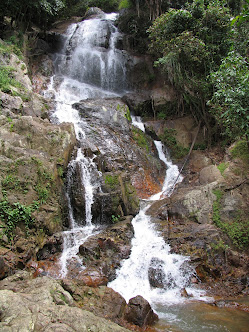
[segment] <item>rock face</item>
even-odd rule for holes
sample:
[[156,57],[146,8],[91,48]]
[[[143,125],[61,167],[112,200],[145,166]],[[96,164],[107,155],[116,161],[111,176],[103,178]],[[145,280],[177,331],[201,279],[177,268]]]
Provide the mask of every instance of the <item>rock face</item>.
[[0,233],[1,241],[0,251],[2,256],[3,271],[1,278],[19,268],[23,268],[30,259],[43,247],[54,232],[61,231],[65,223],[63,201],[63,176],[75,145],[76,141],[73,125],[65,123],[59,126],[51,124],[47,118],[48,106],[45,102],[44,98],[33,91],[32,85],[27,73],[27,68],[24,62],[15,55],[6,53],[0,54],[0,65],[14,67],[12,85],[0,92],[1,104],[0,127],[0,193],[1,229]]
[[[112,222],[112,216],[135,215],[138,211],[139,202],[137,197],[144,198],[156,192],[160,189],[163,179],[164,166],[157,158],[157,151],[151,138],[138,129],[132,126],[129,121],[130,115],[127,105],[119,98],[108,98],[110,99],[92,100],[85,100],[73,105],[79,111],[79,115],[83,117],[87,126],[82,125],[87,137],[85,141],[85,154],[90,156],[95,155],[94,161],[98,165],[98,169],[102,172],[101,191],[95,191],[94,196],[94,202],[92,206],[93,222],[106,224]],[[84,213],[84,189],[78,181],[77,170],[72,175],[74,179],[72,188],[71,197],[74,197],[75,217],[80,219]]]
[[[214,154],[197,151],[193,151],[183,182],[179,184],[171,197],[154,203],[146,212],[151,216],[167,242],[171,245],[171,251],[177,253],[190,256],[192,264],[196,271],[197,278],[191,282],[197,282],[208,283],[212,293],[224,296],[233,296],[242,292],[248,294],[248,283],[247,272],[249,265],[249,260],[247,252],[248,247],[242,243],[248,243],[248,225],[247,221],[248,209],[248,185],[247,180],[244,176],[246,167],[241,160],[232,160],[229,154],[223,157],[226,163],[221,163],[222,159],[218,153]],[[164,276],[160,268],[160,262],[152,262],[149,271],[150,286],[161,288],[165,287],[163,282]],[[218,164],[225,165],[226,168],[222,176]],[[239,177],[237,173],[238,165],[241,171]],[[241,229],[236,234],[236,229]]]
[[51,331],[80,331],[78,332],[99,331],[129,331],[111,322],[96,316],[88,311],[80,309],[76,304],[72,296],[55,280],[45,277],[34,279],[29,279],[28,273],[23,272],[0,282],[0,308],[1,316],[0,329],[3,331],[38,331],[42,330]]

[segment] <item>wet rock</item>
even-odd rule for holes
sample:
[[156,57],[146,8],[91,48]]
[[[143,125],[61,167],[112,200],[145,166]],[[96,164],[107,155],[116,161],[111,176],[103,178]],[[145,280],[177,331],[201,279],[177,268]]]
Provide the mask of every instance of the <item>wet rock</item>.
[[43,260],[47,259],[56,253],[58,253],[62,251],[63,238],[61,233],[57,234],[55,234],[51,237],[47,239],[43,247],[37,252],[36,257],[37,255],[37,260]]
[[165,288],[165,274],[163,270],[163,262],[156,258],[153,258],[151,261],[150,266],[148,270],[148,274],[149,282],[152,287],[159,288]]
[[119,131],[125,131],[129,130],[128,120],[126,115],[128,111],[128,107],[124,104],[120,98],[107,98],[103,99],[92,99],[84,100],[74,104],[73,107],[78,110],[80,115],[83,117],[90,117],[98,119],[101,119],[101,122],[108,124],[115,127],[119,127]]
[[[130,254],[131,246],[131,240],[133,237],[133,230],[131,222],[132,217],[127,217],[125,221],[116,224],[110,227],[103,231],[99,234],[89,237],[79,248],[79,254],[81,255],[83,263],[87,268],[87,269],[83,271],[82,275],[86,276],[92,268],[96,271],[97,275],[101,276],[100,280],[105,280],[105,284],[109,281],[113,280],[116,275],[116,270],[120,265],[121,261],[128,258]],[[88,275],[92,278],[91,274]]]
[[181,291],[181,296],[187,298],[189,297],[189,295],[184,287]]
[[93,16],[97,16],[101,15],[100,16],[104,15],[104,13],[100,8],[96,7],[90,7],[85,14],[84,18],[85,16],[85,18],[89,18]]
[[[93,267],[87,267],[84,271],[77,273],[77,279],[81,280],[85,283],[83,284],[90,287],[96,287],[104,285],[107,285],[108,281],[108,279],[98,267],[97,268]],[[70,272],[69,270],[69,274],[70,276]]]
[[125,310],[124,318],[129,322],[139,326],[141,327],[147,325],[151,325],[158,320],[158,316],[153,312],[149,303],[143,297],[139,295],[129,300],[129,302]]

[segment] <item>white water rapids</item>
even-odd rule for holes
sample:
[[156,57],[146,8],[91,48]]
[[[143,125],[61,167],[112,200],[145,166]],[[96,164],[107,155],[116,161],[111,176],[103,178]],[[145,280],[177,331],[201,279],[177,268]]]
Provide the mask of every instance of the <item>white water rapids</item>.
[[[76,135],[80,145],[87,139],[84,129],[87,125],[72,104],[88,98],[105,98],[124,94],[127,88],[126,75],[126,65],[129,60],[129,55],[124,51],[116,50],[115,44],[120,35],[113,23],[116,14],[111,14],[98,18],[89,19],[77,24],[71,25],[66,33],[64,47],[60,53],[56,55],[55,60],[56,75],[52,79],[47,94],[53,94],[56,107],[52,117],[57,123],[70,122],[74,124]],[[152,196],[149,200],[141,202],[142,207],[139,213],[133,220],[134,236],[130,258],[123,262],[115,280],[110,282],[108,286],[119,292],[127,300],[137,295],[141,295],[150,302],[154,310],[159,305],[182,302],[181,291],[184,287],[195,299],[203,298],[203,292],[188,287],[190,278],[193,274],[193,270],[189,266],[187,257],[170,253],[170,247],[163,239],[157,231],[146,211],[154,201],[170,195],[174,189],[176,179],[181,180],[177,166],[172,164],[160,141],[155,141],[159,157],[165,164],[167,168],[164,184],[161,192]],[[94,191],[100,185],[92,182],[92,174],[98,172],[93,158],[87,158],[79,147],[76,159],[71,162],[69,166],[67,181],[68,190],[70,190],[72,172],[79,165],[81,177],[85,191],[86,210],[85,218],[82,223],[76,222],[73,213],[72,205],[69,194],[67,195],[69,210],[70,229],[64,233],[64,248],[61,257],[61,277],[67,277],[68,266],[73,260],[81,269],[85,269],[77,255],[79,246],[97,230],[91,221],[91,208],[94,197]],[[144,126],[139,117],[132,116],[133,124],[145,132]],[[110,33],[109,42],[106,46],[104,35]],[[150,284],[159,283],[161,287],[154,287]]]
[[[150,197],[148,201],[144,201],[144,206],[133,220],[132,224],[134,228],[134,237],[132,241],[132,250],[129,259],[123,261],[121,267],[117,273],[117,278],[107,285],[121,294],[128,302],[130,298],[140,295],[147,299],[154,309],[160,304],[179,303],[183,301],[181,294],[182,290],[186,289],[188,294],[195,299],[203,299],[205,292],[189,287],[190,279],[193,275],[193,271],[187,263],[189,258],[185,256],[170,253],[170,247],[163,239],[156,229],[151,220],[150,216],[146,214],[146,210],[151,206],[151,202],[170,195],[174,189],[176,182],[181,182],[183,178],[179,174],[178,167],[163,153],[163,144],[159,141],[154,141],[158,151],[159,158],[166,164],[167,168],[164,184],[161,192]],[[156,283],[160,287],[154,287],[150,284]]]

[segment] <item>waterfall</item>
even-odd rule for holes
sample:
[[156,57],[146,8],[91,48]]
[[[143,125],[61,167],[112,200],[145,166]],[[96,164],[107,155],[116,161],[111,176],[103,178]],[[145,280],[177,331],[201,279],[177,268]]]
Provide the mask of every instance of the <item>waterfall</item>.
[[145,128],[140,116],[136,116],[132,115],[131,114],[132,124],[135,126],[144,132],[145,132]]
[[[51,79],[51,83],[46,94],[54,97],[55,109],[51,119],[56,123],[69,122],[73,123],[80,148],[78,150],[76,159],[71,162],[68,168],[67,183],[67,196],[69,213],[70,229],[64,232],[64,247],[61,257],[61,277],[66,277],[69,270],[75,265],[83,271],[84,267],[78,256],[79,246],[90,236],[98,231],[92,223],[92,205],[94,201],[94,192],[100,189],[97,173],[99,174],[93,158],[86,157],[83,152],[88,145],[87,129],[88,123],[72,105],[84,99],[96,99],[119,96],[123,95],[129,87],[126,78],[127,64],[132,61],[127,52],[116,48],[120,35],[113,23],[116,14],[103,14],[98,17],[89,19],[70,26],[64,37],[65,43],[60,53],[56,54],[54,59],[55,67],[55,75]],[[156,229],[146,211],[153,201],[170,195],[174,188],[175,180],[178,175],[178,169],[164,152],[164,148],[160,141],[154,141],[155,145],[158,151],[159,158],[164,162],[167,168],[164,184],[161,192],[153,196],[149,200],[142,202],[144,206],[132,222],[135,231],[130,258],[124,261],[120,269],[117,273],[117,278],[108,285],[122,294],[126,300],[137,295],[142,295],[155,307],[157,303],[173,302],[183,300],[180,296],[180,289],[188,286],[190,277],[193,272],[188,264],[188,257],[170,253],[170,246],[166,244]],[[78,166],[81,184],[84,188],[85,214],[83,220],[76,220],[74,214],[72,203],[71,194],[73,183],[73,174]],[[144,126],[140,118],[132,116],[133,124],[145,132]],[[115,153],[115,142],[107,138],[109,144]],[[191,289],[190,293],[197,298],[200,294]],[[180,176],[178,181],[183,180]]]

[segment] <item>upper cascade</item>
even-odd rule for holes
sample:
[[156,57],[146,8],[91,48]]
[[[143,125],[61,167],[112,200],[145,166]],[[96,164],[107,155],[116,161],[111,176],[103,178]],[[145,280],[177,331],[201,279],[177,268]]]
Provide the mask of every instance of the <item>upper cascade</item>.
[[[67,31],[65,44],[60,54],[56,54],[55,66],[57,75],[62,75],[69,80],[74,80],[71,82],[72,90],[80,90],[80,84],[84,84],[93,87],[101,90],[123,94],[128,87],[126,79],[126,74],[129,57],[127,53],[123,50],[118,49],[117,46],[122,37],[115,26],[114,22],[118,14],[114,13],[106,14],[102,12],[95,17],[83,21],[77,24],[71,25]],[[89,95],[86,94],[83,99],[90,97],[95,97],[90,89]]]

